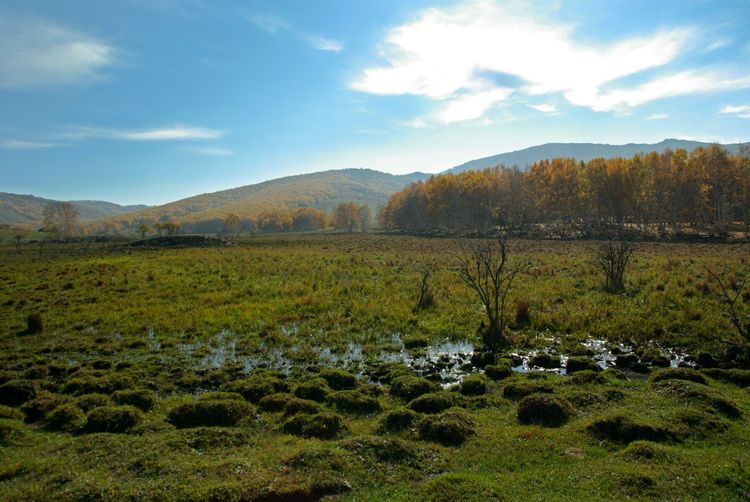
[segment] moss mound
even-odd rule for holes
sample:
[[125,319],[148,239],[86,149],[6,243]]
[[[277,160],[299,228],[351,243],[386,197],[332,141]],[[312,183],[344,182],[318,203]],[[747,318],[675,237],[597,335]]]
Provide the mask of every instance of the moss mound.
[[524,381],[518,381],[514,382],[510,382],[503,387],[503,395],[506,399],[517,400],[532,394],[541,393],[552,393],[553,389],[551,385],[543,383],[539,383]]
[[406,429],[412,428],[420,418],[419,414],[409,409],[402,408],[388,412],[382,419],[379,426],[379,431],[384,432],[399,432]]
[[474,425],[472,419],[465,413],[460,411],[452,410],[438,415],[425,417],[419,422],[418,429],[420,438],[424,440],[436,442],[446,446],[459,446],[475,433]]
[[702,372],[712,378],[739,386],[743,388],[750,387],[750,370],[734,369],[725,369],[713,368],[703,370]]
[[348,372],[337,368],[322,368],[319,373],[319,376],[325,380],[330,388],[334,390],[349,390],[357,388],[357,380],[355,376]]
[[312,380],[299,384],[294,391],[295,396],[304,399],[320,402],[324,402],[327,398],[331,391],[331,390],[326,381],[321,378],[314,378]]
[[470,502],[498,502],[504,500],[500,490],[489,482],[486,477],[474,474],[458,473],[449,473],[438,476],[426,483],[422,491],[423,499],[432,502],[453,502],[457,501]]
[[581,356],[573,356],[567,359],[565,368],[568,374],[572,374],[583,371],[588,371],[597,372],[601,370],[598,364],[593,360],[587,357]]
[[569,382],[573,385],[603,384],[607,381],[605,378],[600,372],[596,372],[591,370],[582,370],[575,373],[570,377]]
[[46,428],[59,431],[72,432],[78,431],[86,422],[86,416],[75,404],[66,403],[58,406],[46,416]]
[[646,440],[658,442],[662,442],[675,439],[674,432],[661,426],[651,424],[639,421],[629,416],[621,414],[610,414],[594,418],[586,428],[589,433],[598,439],[607,440],[617,443],[629,443],[639,440]]
[[86,422],[83,427],[83,431],[89,433],[101,432],[120,433],[127,432],[140,422],[142,418],[142,412],[138,409],[132,406],[108,406],[96,408],[89,412],[86,418]]
[[228,399],[224,400],[200,400],[181,404],[170,410],[167,416],[167,420],[178,428],[184,428],[204,426],[234,426],[243,419],[256,413],[253,406],[243,400]]
[[284,416],[291,416],[299,414],[315,414],[323,412],[322,406],[317,402],[305,399],[293,398],[287,402],[283,409]]
[[6,419],[23,420],[25,415],[19,410],[15,408],[3,405],[0,405],[0,419]]
[[440,391],[422,395],[410,402],[407,406],[414,411],[422,413],[438,413],[455,406],[460,406],[464,405],[464,400],[457,394],[445,391]]
[[116,403],[123,405],[131,405],[145,412],[147,412],[153,408],[157,400],[156,393],[150,390],[144,389],[132,389],[128,390],[123,390],[113,393],[112,397]]
[[651,441],[639,440],[631,442],[622,452],[621,455],[628,459],[638,461],[662,461],[668,459],[669,453],[665,447]]
[[85,394],[75,398],[74,403],[85,412],[87,412],[95,408],[105,406],[111,406],[113,402],[109,395],[94,393],[92,394]]
[[655,373],[649,378],[653,382],[658,382],[666,380],[683,380],[695,382],[700,384],[707,385],[708,383],[704,376],[698,371],[688,368],[668,368]]
[[251,378],[231,381],[223,386],[224,391],[238,393],[245,399],[253,403],[257,403],[263,398],[272,394],[289,391],[289,385],[284,381],[278,378],[266,376],[260,376]]
[[329,402],[338,410],[350,413],[363,414],[370,414],[379,412],[382,408],[379,401],[372,397],[364,395],[357,391],[349,390],[335,392],[329,396]]
[[711,388],[691,381],[683,380],[663,380],[653,384],[653,387],[657,392],[675,397],[679,399],[723,415],[729,418],[738,418],[742,415],[742,411],[738,405],[732,401],[722,396],[719,391]]
[[504,361],[500,362],[501,363],[486,366],[484,370],[487,377],[493,380],[502,380],[511,376],[512,376],[513,372],[510,363]]
[[528,364],[533,367],[539,367],[547,369],[561,368],[561,363],[560,356],[555,354],[541,353],[530,357]]
[[334,439],[343,429],[343,422],[340,416],[332,413],[326,413],[324,412],[310,415],[306,414],[298,414],[285,421],[282,428],[285,433],[291,434],[303,437],[325,439]]
[[347,439],[339,443],[339,447],[345,450],[353,453],[360,458],[364,457],[373,459],[379,462],[385,462],[395,464],[402,464],[413,465],[418,464],[418,455],[417,450],[405,441],[395,437],[360,436],[358,437]]
[[519,423],[528,425],[532,424],[550,427],[557,427],[562,425],[568,421],[574,412],[573,408],[567,400],[550,394],[544,394],[540,393],[530,395],[524,398],[518,403],[517,414],[517,418]]
[[43,420],[47,414],[65,401],[63,397],[58,395],[44,392],[41,392],[37,394],[36,398],[26,402],[20,407],[25,416],[25,421],[29,423],[34,423]]
[[392,380],[390,388],[390,394],[407,401],[410,401],[418,397],[431,392],[434,392],[438,387],[437,385],[423,378],[411,376],[401,376]]
[[34,399],[37,394],[37,388],[34,383],[26,380],[12,380],[0,385],[0,404],[10,406],[18,406],[27,401]]
[[274,394],[268,395],[260,399],[258,403],[258,406],[261,410],[269,412],[278,412],[284,410],[286,404],[295,398],[291,393],[275,393]]
[[472,375],[467,377],[461,382],[460,389],[460,393],[465,396],[473,396],[482,395],[487,392],[487,378],[481,375]]

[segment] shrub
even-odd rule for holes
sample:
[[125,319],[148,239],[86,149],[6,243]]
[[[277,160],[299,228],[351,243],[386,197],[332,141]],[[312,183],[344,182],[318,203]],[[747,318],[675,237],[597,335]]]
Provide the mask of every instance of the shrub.
[[390,394],[405,400],[410,401],[424,394],[437,390],[438,386],[435,384],[423,378],[408,376],[402,376],[394,379],[391,383],[390,390]]
[[289,401],[295,399],[293,395],[288,393],[276,393],[264,397],[258,402],[258,406],[262,411],[275,412],[282,411]]
[[557,427],[567,422],[573,413],[573,408],[565,399],[556,397],[550,394],[543,394],[539,393],[530,395],[524,398],[519,402],[517,412],[517,418],[520,424],[534,424],[549,427]]
[[503,396],[507,399],[517,400],[535,393],[553,393],[553,388],[548,384],[527,382],[525,381],[518,381],[506,384],[503,388]]
[[689,368],[668,368],[660,371],[651,376],[650,380],[653,382],[658,382],[671,379],[678,380],[683,380],[695,382],[700,384],[707,385],[708,383],[703,375],[697,371]]
[[355,376],[350,373],[340,369],[332,368],[323,368],[318,375],[325,380],[330,388],[334,390],[346,390],[355,389],[357,385],[357,380]]
[[470,417],[465,413],[458,411],[448,411],[436,416],[428,416],[423,418],[420,422],[418,427],[420,438],[425,440],[437,442],[446,446],[458,446],[464,443],[471,435],[475,434],[474,424]]
[[487,382],[485,377],[481,375],[472,375],[467,377],[461,382],[460,389],[461,394],[467,396],[473,396],[486,394],[487,388]]
[[64,399],[60,396],[48,393],[39,393],[37,397],[23,404],[20,409],[24,413],[26,422],[32,423],[37,422],[45,418],[45,416],[59,405],[63,403]]
[[116,403],[124,405],[131,405],[145,412],[149,411],[155,405],[157,398],[155,392],[145,389],[133,389],[131,390],[126,390],[116,391],[112,396],[112,397]]
[[566,364],[566,373],[571,374],[582,371],[588,371],[597,372],[601,370],[598,364],[593,360],[587,357],[579,356],[575,356],[568,358]]
[[314,378],[312,380],[299,384],[293,393],[299,398],[311,400],[319,402],[324,402],[330,393],[330,389],[326,381],[321,378]]
[[43,322],[41,314],[38,312],[33,312],[27,316],[27,327],[26,334],[40,334],[43,330]]
[[409,409],[401,408],[389,412],[381,419],[379,430],[386,432],[399,432],[405,429],[412,427],[420,417],[420,415]]
[[127,432],[140,422],[142,415],[141,411],[132,406],[107,406],[95,408],[88,413],[83,430],[88,433],[100,432],[121,433]]
[[51,430],[74,432],[80,429],[86,423],[86,418],[83,412],[76,406],[70,403],[66,403],[58,406],[46,416],[46,427]]
[[515,313],[514,318],[516,326],[525,326],[531,324],[531,313],[530,315],[531,302],[528,300],[518,300],[515,305]]
[[314,401],[296,398],[293,398],[287,402],[283,409],[284,415],[286,416],[290,416],[298,414],[315,414],[323,412],[323,409],[320,404]]
[[637,440],[662,441],[667,441],[675,438],[675,434],[671,431],[663,427],[643,422],[638,421],[628,416],[620,414],[608,414],[592,420],[586,428],[589,433],[598,439],[607,440],[618,443],[629,443]]
[[103,394],[94,393],[90,394],[85,394],[75,398],[75,404],[85,412],[98,407],[109,406],[113,404],[110,396]]
[[341,411],[352,413],[364,414],[377,413],[382,409],[379,401],[372,397],[364,395],[357,391],[348,390],[333,393],[329,398],[334,407]]
[[283,431],[286,433],[304,437],[311,437],[323,439],[331,439],[337,436],[343,428],[341,417],[335,414],[329,413],[319,413],[311,415],[301,414],[295,415],[287,420],[283,425]]
[[450,392],[444,391],[440,391],[422,395],[409,403],[408,407],[416,412],[425,413],[438,413],[455,406],[459,406],[464,403],[460,396]]
[[10,406],[17,406],[36,397],[37,393],[37,388],[35,384],[26,380],[12,380],[0,385],[0,404]]
[[539,367],[547,369],[559,368],[561,365],[560,356],[546,353],[540,353],[533,356],[529,359],[529,366],[535,367]]
[[243,400],[228,400],[200,400],[181,404],[170,410],[167,416],[167,420],[178,428],[186,428],[204,426],[234,426],[241,420],[255,413],[253,406]]
[[493,380],[501,380],[512,376],[513,372],[510,363],[503,361],[496,364],[489,365],[484,368],[486,376]]

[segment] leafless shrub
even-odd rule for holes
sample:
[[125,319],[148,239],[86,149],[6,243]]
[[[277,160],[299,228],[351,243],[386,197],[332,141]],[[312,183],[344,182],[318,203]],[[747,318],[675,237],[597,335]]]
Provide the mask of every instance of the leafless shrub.
[[595,252],[595,262],[600,271],[604,273],[605,277],[605,291],[612,293],[617,293],[625,289],[624,274],[628,262],[635,249],[631,243],[621,239],[615,241],[611,240],[606,243],[601,245]]
[[742,307],[738,305],[738,300],[745,298],[743,292],[747,283],[748,278],[747,274],[740,279],[734,275],[724,278],[706,266],[707,272],[719,286],[721,293],[721,302],[726,306],[726,313],[736,330],[738,334],[745,344],[750,344],[750,313],[741,311]]
[[434,307],[436,304],[436,295],[437,291],[430,282],[431,277],[435,270],[435,265],[431,263],[424,268],[421,272],[421,277],[418,284],[419,296],[414,310],[417,311]]

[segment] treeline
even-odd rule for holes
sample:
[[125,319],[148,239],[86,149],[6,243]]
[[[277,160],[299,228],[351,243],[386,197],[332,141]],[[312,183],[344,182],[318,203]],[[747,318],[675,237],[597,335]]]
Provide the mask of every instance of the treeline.
[[724,236],[739,225],[746,231],[750,228],[750,151],[743,146],[736,155],[730,155],[718,144],[688,152],[682,149],[635,156],[631,158],[594,159],[588,162],[578,162],[570,157],[537,162],[527,171],[503,167],[434,176],[424,182],[415,183],[392,195],[378,215],[383,228],[415,232],[438,231],[481,231],[498,225],[525,231],[537,229],[572,236],[591,236],[603,231],[630,230],[661,237],[703,230],[715,236]]
[[253,216],[239,215],[232,212],[213,218],[198,221],[184,220],[177,218],[166,218],[160,221],[141,219],[127,220],[127,226],[110,221],[95,222],[84,229],[91,234],[122,235],[136,232],[142,236],[182,233],[208,233],[230,235],[258,233],[270,233],[296,231],[313,231],[332,227],[350,232],[355,230],[368,231],[370,224],[370,210],[368,206],[349,202],[340,202],[329,215],[324,211],[308,207],[292,209],[281,208],[264,210]]

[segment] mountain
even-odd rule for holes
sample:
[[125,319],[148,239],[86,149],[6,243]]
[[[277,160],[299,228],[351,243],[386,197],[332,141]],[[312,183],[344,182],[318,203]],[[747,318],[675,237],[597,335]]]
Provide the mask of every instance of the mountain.
[[385,204],[391,194],[402,189],[410,183],[428,178],[429,174],[417,173],[402,175],[394,175],[368,169],[344,169],[326,171],[280,178],[260,183],[212,193],[203,194],[135,212],[100,220],[91,226],[93,231],[101,231],[109,225],[129,230],[143,223],[151,223],[171,219],[194,231],[209,231],[199,223],[220,221],[228,214],[235,214],[241,218],[253,218],[265,211],[310,207],[329,212],[341,201],[350,201],[369,205],[373,211],[380,205]]
[[[55,201],[30,195],[24,195],[0,192],[0,224],[4,224],[28,226],[40,225],[43,220],[43,212],[46,205]],[[111,202],[83,200],[81,201],[69,201],[78,213],[81,220],[94,220],[118,215],[147,208],[147,205],[134,205],[122,206]]]
[[[549,143],[516,151],[504,153],[470,161],[452,168],[447,172],[461,172],[474,169],[480,169],[502,165],[509,167],[516,166],[523,169],[528,167],[537,161],[562,157],[567,158],[573,157],[577,160],[587,162],[595,158],[632,157],[637,154],[655,151],[660,153],[668,149],[675,150],[681,148],[690,151],[700,147],[707,147],[711,143],[674,139],[666,139],[658,143],[652,144],[634,144],[617,145],[586,143]],[[731,153],[736,153],[739,148],[739,144],[723,145]]]

